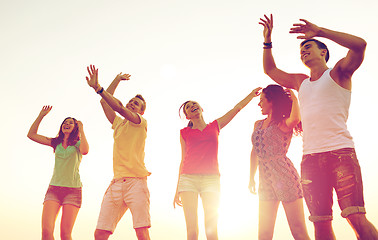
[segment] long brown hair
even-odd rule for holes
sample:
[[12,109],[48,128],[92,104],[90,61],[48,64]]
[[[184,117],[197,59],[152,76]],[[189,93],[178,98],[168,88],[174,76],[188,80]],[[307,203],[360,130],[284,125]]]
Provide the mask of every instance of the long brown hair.
[[[272,121],[278,124],[279,123],[283,120],[289,117],[291,113],[292,103],[292,101],[287,92],[280,85],[272,84],[271,84],[262,90],[267,100],[271,103],[272,103]],[[295,135],[300,135],[302,132],[302,125],[300,121],[294,128],[294,131]]]
[[73,119],[75,124],[74,128],[70,134],[67,140],[67,145],[69,146],[73,146],[80,140],[79,137],[79,131],[77,121],[76,119],[71,117],[68,117],[64,119],[64,120],[60,126],[60,128],[57,137],[51,139],[51,145],[53,148],[55,153],[55,151],[56,147],[61,143],[62,143],[64,138],[64,134],[62,130],[62,127],[64,123],[67,119]]

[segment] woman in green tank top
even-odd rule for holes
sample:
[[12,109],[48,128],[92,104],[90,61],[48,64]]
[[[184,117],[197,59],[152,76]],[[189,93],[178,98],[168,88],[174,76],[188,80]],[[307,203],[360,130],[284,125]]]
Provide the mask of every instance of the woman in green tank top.
[[42,240],[47,240],[54,239],[53,235],[54,231],[55,221],[61,207],[62,208],[61,231],[61,239],[71,239],[71,235],[74,223],[81,205],[81,189],[82,185],[80,180],[79,171],[79,167],[82,156],[88,153],[89,147],[83,129],[83,124],[75,119],[70,117],[66,118],[61,125],[57,137],[51,138],[38,134],[38,128],[42,120],[51,110],[53,106],[44,106],[36,119],[30,128],[27,136],[32,140],[41,144],[53,147],[55,155],[55,163],[53,176],[45,197],[42,216]]

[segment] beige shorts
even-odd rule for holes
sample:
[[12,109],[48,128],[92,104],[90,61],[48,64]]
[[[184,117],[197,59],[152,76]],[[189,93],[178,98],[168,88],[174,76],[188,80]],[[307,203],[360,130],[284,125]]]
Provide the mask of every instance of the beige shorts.
[[113,179],[104,196],[96,229],[104,230],[113,233],[118,223],[126,211],[130,209],[132,216],[134,228],[150,227],[151,225],[149,209],[150,207],[150,196],[147,184],[147,178],[123,178],[119,179]]
[[178,192],[186,192],[186,191],[199,193],[208,192],[212,192],[219,193],[220,191],[220,176],[218,175],[198,175],[186,174],[182,174],[179,179],[178,188]]

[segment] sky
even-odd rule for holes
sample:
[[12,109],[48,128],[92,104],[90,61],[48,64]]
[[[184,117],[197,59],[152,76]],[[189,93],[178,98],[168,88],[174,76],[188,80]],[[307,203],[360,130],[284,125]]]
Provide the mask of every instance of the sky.
[[[222,116],[256,87],[264,87],[273,82],[262,71],[262,26],[258,24],[260,16],[274,14],[273,53],[278,67],[288,72],[309,73],[299,59],[299,40],[289,32],[290,27],[304,18],[322,27],[353,34],[364,38],[368,44],[364,61],[353,77],[352,99],[348,127],[353,137],[362,170],[367,218],[378,227],[378,194],[376,190],[378,161],[376,152],[378,128],[376,63],[378,35],[375,30],[378,22],[376,11],[378,2],[369,0],[354,1],[350,0],[318,1],[314,2],[295,0],[248,1],[202,0],[183,1],[179,0],[99,1],[0,0],[0,77],[1,81],[0,100],[2,112],[0,128],[2,133],[0,167],[0,181],[2,192],[0,200],[0,230],[3,239],[39,239],[43,198],[53,172],[54,158],[52,149],[29,140],[26,136],[29,129],[43,105],[52,105],[53,109],[43,120],[39,129],[40,134],[55,138],[64,117],[71,116],[82,121],[90,147],[89,154],[83,157],[80,172],[83,185],[83,203],[73,231],[73,239],[92,240],[103,195],[112,178],[112,129],[101,109],[100,98],[85,82],[86,67],[94,63],[99,69],[99,83],[106,88],[119,72],[131,74],[131,80],[120,84],[114,95],[124,103],[138,93],[142,94],[148,103],[144,117],[148,120],[145,163],[152,174],[148,180],[151,197],[151,224],[150,235],[152,239],[176,240],[186,238],[184,214],[181,208],[172,208],[181,157],[179,130],[188,124],[178,114],[179,106],[188,99],[198,101],[204,110],[205,121],[210,122]],[[221,132],[219,138],[219,160],[221,176],[221,205],[219,211],[219,238],[226,240],[257,239],[258,196],[248,192],[250,139],[254,122],[263,118],[254,98]],[[334,230],[339,239],[355,239],[353,232],[342,217],[335,199],[334,204]],[[130,215],[128,211],[120,222],[111,239],[136,239]],[[282,206],[280,207],[276,222],[274,239],[292,239]],[[302,152],[302,141],[300,137],[294,137],[288,154],[299,172]],[[323,40],[330,50],[330,68],[347,53],[346,49],[328,40]],[[199,207],[200,239],[205,239],[202,211]],[[313,225],[307,219],[309,214],[305,206],[306,224],[313,239]],[[55,236],[59,240],[59,215],[56,223]]]

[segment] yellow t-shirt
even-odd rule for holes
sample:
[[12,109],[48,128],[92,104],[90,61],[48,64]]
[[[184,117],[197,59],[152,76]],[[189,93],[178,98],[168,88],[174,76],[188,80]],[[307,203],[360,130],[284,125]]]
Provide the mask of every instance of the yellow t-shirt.
[[145,177],[150,175],[145,166],[144,161],[145,152],[144,151],[145,144],[145,140],[147,136],[147,122],[140,114],[141,124],[135,124],[129,121],[118,116],[116,116],[113,122],[112,129],[114,129],[114,133],[113,135],[114,139],[113,154],[113,163],[114,179],[125,177]]

